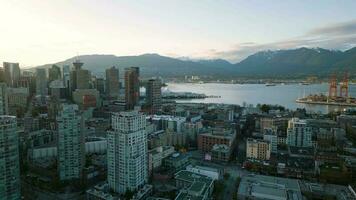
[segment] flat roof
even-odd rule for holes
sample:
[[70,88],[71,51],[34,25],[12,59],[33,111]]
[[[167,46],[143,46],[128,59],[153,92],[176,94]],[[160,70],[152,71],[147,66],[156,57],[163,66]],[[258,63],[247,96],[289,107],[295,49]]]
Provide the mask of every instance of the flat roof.
[[181,170],[175,174],[175,179],[177,179],[193,183],[198,181],[200,182],[207,183],[205,184],[210,185],[213,181],[213,179],[209,178],[209,177],[192,172],[185,170]]
[[238,194],[248,197],[252,197],[269,199],[288,200],[303,200],[302,196],[301,191],[298,180],[294,179],[283,178],[270,176],[258,175],[249,175],[242,178],[240,185],[238,189]]

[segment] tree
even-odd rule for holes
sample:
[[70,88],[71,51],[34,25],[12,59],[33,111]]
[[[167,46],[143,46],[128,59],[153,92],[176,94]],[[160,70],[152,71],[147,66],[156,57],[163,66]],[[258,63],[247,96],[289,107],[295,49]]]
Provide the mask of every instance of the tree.
[[230,175],[229,173],[224,173],[224,175],[223,175],[225,180],[229,179]]
[[124,195],[124,199],[131,200],[129,199],[133,199],[132,198],[135,193],[136,192],[129,190],[131,189],[127,189]]

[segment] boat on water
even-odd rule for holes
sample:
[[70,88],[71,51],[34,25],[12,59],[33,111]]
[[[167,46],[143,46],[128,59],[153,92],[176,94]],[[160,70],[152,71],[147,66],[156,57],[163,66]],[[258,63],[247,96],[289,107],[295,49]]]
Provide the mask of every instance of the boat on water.
[[276,86],[276,84],[272,83],[267,83],[264,85],[268,87],[272,86]]

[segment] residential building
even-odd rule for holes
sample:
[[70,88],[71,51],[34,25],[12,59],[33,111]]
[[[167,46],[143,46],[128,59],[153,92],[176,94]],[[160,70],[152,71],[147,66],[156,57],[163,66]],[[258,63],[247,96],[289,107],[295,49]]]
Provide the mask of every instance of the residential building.
[[160,80],[158,79],[150,79],[149,81],[148,79],[146,90],[146,104],[148,107],[150,115],[151,114],[157,114],[161,109],[161,100],[162,102],[161,95],[161,86],[162,84]]
[[288,122],[289,119],[284,117],[277,117],[272,116],[268,117],[264,117],[260,118],[260,130],[262,131],[266,129],[276,129],[285,132],[286,128],[287,128]]
[[248,138],[246,144],[246,157],[249,158],[260,160],[268,160],[270,159],[271,149],[270,149],[271,147],[269,142],[264,140]]
[[112,118],[112,130],[108,131],[107,137],[108,141],[107,159],[108,167],[108,182],[109,186],[114,192],[122,194],[129,190],[133,191],[139,189],[144,186],[148,179],[147,143],[146,124],[145,116],[136,111],[113,113]]
[[58,168],[59,176],[60,180],[82,179],[82,173],[85,162],[84,138],[82,118],[78,112],[78,106],[74,104],[62,104],[60,110],[56,119],[57,124],[58,144]]
[[312,145],[312,130],[310,126],[308,126],[307,121],[296,118],[292,118],[288,123],[287,134],[287,145],[291,146],[300,147],[311,147]]
[[0,199],[9,200],[17,200],[21,199],[20,184],[20,179],[19,156],[19,142],[18,144],[19,139],[17,131],[17,126],[16,117],[12,116],[1,115],[0,118],[0,179]]
[[168,115],[152,115],[154,116],[147,117],[147,120],[152,122],[157,128],[157,130],[163,130],[177,133],[181,133],[183,130],[183,126],[186,121],[186,118],[184,117],[180,117]]
[[28,99],[30,94],[29,93],[29,89],[27,88],[22,87],[20,88],[7,88],[8,104],[9,115],[16,115],[18,110],[24,114],[27,108],[26,109]]
[[201,151],[206,152],[210,152],[215,144],[222,144],[226,145],[231,148],[232,148],[235,142],[236,134],[235,130],[229,129],[216,128],[209,130],[210,131],[198,135],[198,149]]
[[119,95],[120,86],[119,77],[119,71],[114,65],[113,67],[106,69],[106,93],[109,97],[113,98],[117,98]]
[[277,153],[278,141],[278,137],[276,131],[272,129],[264,129],[263,140],[267,141],[269,142],[271,147],[270,148],[272,153]]
[[134,107],[138,105],[140,95],[139,86],[139,69],[140,68],[136,67],[125,68],[125,97],[127,110],[131,110],[135,108]]

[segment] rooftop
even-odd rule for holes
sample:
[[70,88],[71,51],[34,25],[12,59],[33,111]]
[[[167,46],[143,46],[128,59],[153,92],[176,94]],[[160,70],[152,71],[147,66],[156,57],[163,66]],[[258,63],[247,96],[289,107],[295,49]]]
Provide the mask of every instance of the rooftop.
[[301,191],[298,180],[292,179],[282,178],[270,176],[256,175],[249,175],[242,178],[238,191],[238,194],[246,197],[257,198],[280,200],[303,200],[302,196]]
[[188,182],[194,183],[195,182],[206,183],[204,184],[209,185],[213,183],[213,179],[210,178],[206,176],[198,174],[185,170],[181,170],[175,174],[175,179],[182,180]]

